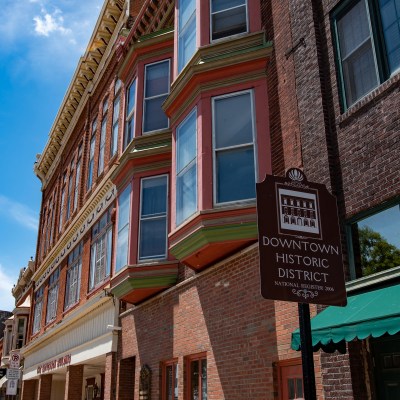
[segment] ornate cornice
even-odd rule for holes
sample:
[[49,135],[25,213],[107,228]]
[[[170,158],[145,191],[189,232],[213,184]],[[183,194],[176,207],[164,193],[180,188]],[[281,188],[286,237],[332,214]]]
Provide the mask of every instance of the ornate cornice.
[[103,181],[103,184],[98,187],[89,199],[85,202],[85,206],[80,212],[71,224],[69,228],[54,247],[41,264],[31,279],[36,282],[35,289],[38,289],[55,268],[57,268],[69,253],[90,229],[107,208],[114,200],[116,195],[116,191],[114,186],[109,178],[111,174],[112,169]]
[[106,61],[114,50],[113,47],[117,40],[119,32],[122,28],[126,18],[126,5],[124,0],[106,0],[101,11],[92,35],[84,55],[80,59],[75,72],[49,134],[49,139],[42,154],[38,156],[34,166],[34,172],[42,182],[43,186],[49,181],[61,152],[71,133],[79,117],[94,86],[101,75]]

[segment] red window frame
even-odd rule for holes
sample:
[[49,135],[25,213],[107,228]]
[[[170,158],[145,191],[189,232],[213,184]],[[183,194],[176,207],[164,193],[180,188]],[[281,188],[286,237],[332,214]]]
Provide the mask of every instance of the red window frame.
[[[168,375],[167,370],[172,367],[172,381],[171,388],[179,387],[179,368],[177,358],[172,360],[166,361],[162,363],[162,381],[161,400],[178,400],[179,395],[174,396],[176,397],[169,397],[168,388],[169,390],[168,379]],[[177,375],[178,372],[178,377]]]
[[197,363],[198,378],[197,387],[201,390],[198,390],[198,396],[195,400],[203,400],[203,393],[202,389],[203,385],[203,377],[201,373],[203,362],[205,362],[206,368],[206,379],[205,377],[206,393],[207,391],[207,376],[208,378],[207,369],[207,353],[200,353],[193,355],[187,356],[185,361],[186,367],[186,379],[187,387],[185,399],[188,400],[192,400],[194,399],[192,395],[193,390],[192,381],[192,366],[196,364],[193,363]]

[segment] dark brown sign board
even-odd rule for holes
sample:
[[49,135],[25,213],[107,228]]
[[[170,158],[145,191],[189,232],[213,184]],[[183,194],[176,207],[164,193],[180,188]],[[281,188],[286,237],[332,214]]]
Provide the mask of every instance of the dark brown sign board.
[[261,293],[264,298],[269,299],[318,304],[343,306],[347,304],[344,276],[340,234],[336,199],[323,184],[309,182],[304,174],[300,169],[293,168],[288,170],[285,177],[267,175],[264,181],[256,185],[261,281]]

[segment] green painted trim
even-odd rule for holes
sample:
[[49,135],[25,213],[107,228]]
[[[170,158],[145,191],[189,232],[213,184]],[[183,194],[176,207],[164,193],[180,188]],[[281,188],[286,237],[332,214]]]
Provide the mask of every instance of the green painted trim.
[[170,247],[171,254],[179,260],[186,258],[208,244],[229,241],[248,239],[256,239],[258,235],[257,223],[255,222],[250,222],[231,225],[227,225],[210,227],[204,227],[192,234],[175,245]]
[[133,291],[140,289],[157,288],[168,287],[172,286],[176,283],[177,279],[177,274],[171,274],[173,275],[162,276],[142,277],[138,278],[132,277],[128,277],[122,281],[122,282],[111,289],[111,293],[115,295],[116,297],[121,298]]
[[141,35],[138,41],[140,42],[148,40],[156,37],[161,36],[168,33],[174,32],[174,26],[166,28],[147,34],[142,36]]

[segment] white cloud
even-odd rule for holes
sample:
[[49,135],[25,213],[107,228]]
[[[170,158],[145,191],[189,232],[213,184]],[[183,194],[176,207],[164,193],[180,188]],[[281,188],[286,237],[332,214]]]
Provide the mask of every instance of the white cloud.
[[33,20],[35,24],[34,31],[40,36],[44,36],[48,37],[50,33],[56,32],[60,32],[61,34],[65,35],[71,32],[71,30],[67,29],[63,26],[64,20],[62,16],[57,16],[58,12],[57,12],[52,15],[46,12],[43,17],[39,16],[34,16]]
[[7,311],[12,311],[15,307],[15,300],[11,293],[11,290],[14,284],[16,283],[17,277],[11,277],[6,273],[6,269],[0,264],[0,294],[1,301],[0,306],[0,310]]
[[14,201],[4,196],[0,195],[0,213],[3,217],[11,219],[30,230],[37,231],[38,227],[38,220],[33,210],[23,204]]

